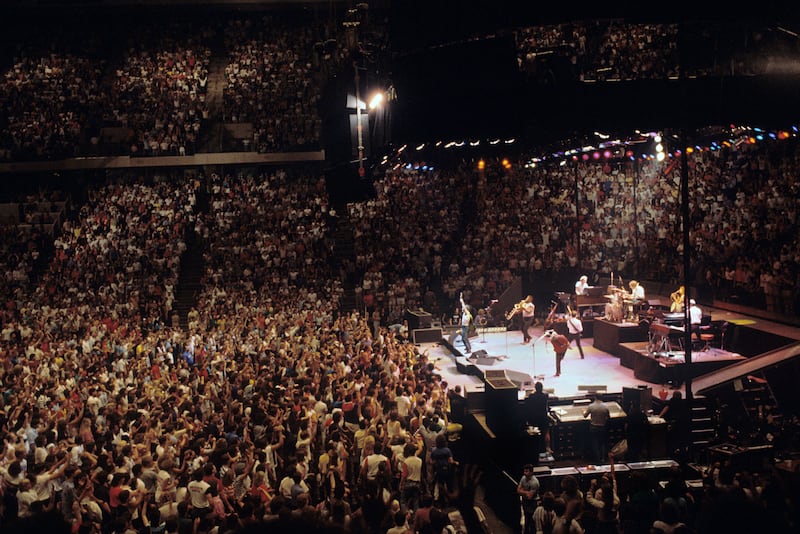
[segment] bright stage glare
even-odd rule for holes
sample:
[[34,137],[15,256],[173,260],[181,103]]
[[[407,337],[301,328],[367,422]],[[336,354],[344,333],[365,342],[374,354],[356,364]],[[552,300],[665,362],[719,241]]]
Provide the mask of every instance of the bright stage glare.
[[384,94],[381,92],[376,92],[372,97],[369,102],[369,109],[374,109],[378,107],[383,103],[384,99]]

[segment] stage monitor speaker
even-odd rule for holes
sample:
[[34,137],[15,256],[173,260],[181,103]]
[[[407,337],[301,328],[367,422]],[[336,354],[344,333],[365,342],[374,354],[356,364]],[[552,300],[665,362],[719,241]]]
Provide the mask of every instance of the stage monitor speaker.
[[422,310],[405,310],[404,319],[408,322],[408,326],[410,330],[419,329],[426,329],[431,328],[433,318],[431,314]]
[[496,436],[508,436],[515,433],[519,409],[518,404],[518,390],[516,385],[505,377],[505,372],[503,371],[503,378],[498,377],[493,379],[486,377],[485,402],[486,423]]
[[535,381],[533,377],[529,374],[522,372],[511,370],[507,370],[506,376],[510,380],[516,384],[519,390],[526,391],[533,390],[535,386]]
[[503,381],[508,380],[506,373],[506,370],[500,369],[498,370],[486,370],[484,375],[487,382],[491,382],[498,387],[502,387]]
[[414,344],[425,343],[435,343],[441,341],[443,336],[441,328],[428,328],[424,329],[416,329],[412,330],[412,340]]
[[584,391],[588,393],[604,393],[608,390],[606,385],[578,385],[578,391]]

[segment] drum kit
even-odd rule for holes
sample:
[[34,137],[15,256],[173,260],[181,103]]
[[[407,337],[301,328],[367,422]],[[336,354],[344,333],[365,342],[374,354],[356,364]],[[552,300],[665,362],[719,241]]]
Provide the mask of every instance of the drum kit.
[[634,301],[630,294],[622,288],[613,286],[608,286],[608,293],[603,296],[610,301],[605,306],[605,319],[611,322],[619,323],[625,320],[635,320],[634,313]]

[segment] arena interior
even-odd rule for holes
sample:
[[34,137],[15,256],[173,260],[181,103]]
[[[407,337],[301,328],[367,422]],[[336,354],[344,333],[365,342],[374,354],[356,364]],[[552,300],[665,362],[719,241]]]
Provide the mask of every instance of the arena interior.
[[773,0],[737,12],[686,2],[646,6],[630,2],[587,6],[512,2],[330,1],[7,0],[0,7],[0,400],[0,528],[3,532],[156,533],[334,532],[339,533],[714,533],[798,531],[800,483],[800,247],[800,13],[794,5]]

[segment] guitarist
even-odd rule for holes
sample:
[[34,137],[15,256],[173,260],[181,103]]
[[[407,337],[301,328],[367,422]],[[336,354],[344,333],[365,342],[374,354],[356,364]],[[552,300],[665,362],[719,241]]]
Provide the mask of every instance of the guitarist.
[[471,354],[471,345],[469,341],[469,329],[473,320],[472,312],[471,314],[469,307],[464,300],[463,293],[460,293],[461,315],[460,321],[461,329],[461,337],[467,354]]
[[580,353],[581,359],[584,359],[584,353],[581,344],[581,339],[583,331],[583,324],[577,312],[568,308],[569,315],[567,319],[567,324],[568,332],[567,336],[570,342],[570,343],[574,340]]
[[545,333],[545,337],[551,342],[555,353],[556,361],[556,370],[555,377],[559,377],[561,373],[561,361],[564,359],[566,352],[570,346],[570,342],[567,337],[552,330]]

